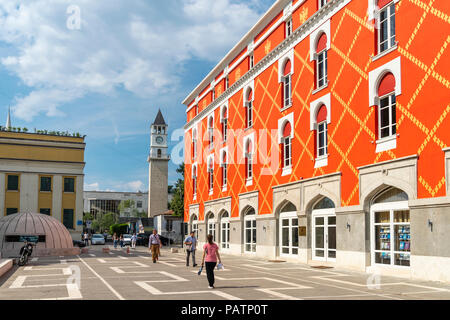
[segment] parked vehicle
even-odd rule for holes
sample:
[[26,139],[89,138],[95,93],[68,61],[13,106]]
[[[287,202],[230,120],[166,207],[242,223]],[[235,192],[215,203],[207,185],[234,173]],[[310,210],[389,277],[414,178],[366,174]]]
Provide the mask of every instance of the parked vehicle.
[[29,257],[32,255],[34,244],[31,242],[25,242],[24,246],[20,249],[20,257],[18,263],[19,266],[23,266],[27,264],[28,262]]
[[84,248],[86,246],[84,241],[74,240],[73,241],[73,246],[76,247],[76,246],[82,248]]
[[170,244],[174,244],[174,240],[160,235],[159,238],[160,236],[160,240],[163,246],[165,246],[169,245],[169,241],[170,239]]
[[101,234],[94,234],[93,236],[92,234],[91,243],[93,245],[105,245],[105,239],[103,235]]
[[136,244],[140,246],[148,246],[150,234],[143,233],[141,234],[137,234],[137,240]]
[[125,246],[127,245],[131,245],[131,239],[132,235],[128,234],[124,234],[123,237],[124,241],[123,239],[123,242]]

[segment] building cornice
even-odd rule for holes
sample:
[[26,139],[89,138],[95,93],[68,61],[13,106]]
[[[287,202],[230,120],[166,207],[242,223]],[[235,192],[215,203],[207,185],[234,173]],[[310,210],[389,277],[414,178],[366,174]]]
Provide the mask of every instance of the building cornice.
[[357,167],[358,172],[359,171],[373,167],[382,166],[380,165],[385,165],[401,161],[411,160],[418,159],[419,156],[417,155],[410,155],[412,156],[408,156],[385,161],[367,165],[359,167]]
[[274,63],[296,45],[305,38],[308,34],[314,30],[327,20],[329,14],[338,9],[339,10],[352,0],[331,0],[307,20],[288,37],[269,53],[251,69],[231,86],[220,96],[218,97],[192,119],[183,127],[186,131],[194,124],[206,116],[217,107],[224,103],[247,83],[263,72],[266,68]]

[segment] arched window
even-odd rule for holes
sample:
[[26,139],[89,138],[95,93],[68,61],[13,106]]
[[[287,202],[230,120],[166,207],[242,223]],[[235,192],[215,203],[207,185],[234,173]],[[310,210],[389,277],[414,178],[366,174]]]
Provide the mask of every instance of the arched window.
[[396,132],[396,105],[395,82],[395,76],[391,73],[387,73],[381,80],[378,89],[378,96],[379,100],[378,111],[378,135],[379,139],[395,136]]
[[377,0],[377,7],[379,8],[378,17],[378,31],[377,35],[378,43],[378,54],[379,54],[391,48],[396,45],[395,18],[395,4],[393,0]]
[[391,187],[382,191],[375,196],[372,202],[370,211],[371,215],[371,248],[372,264],[378,264],[408,267],[410,266],[411,250],[411,229],[410,212],[408,206],[408,196],[404,191]]
[[291,132],[292,128],[291,127],[291,122],[287,121],[283,129],[282,147],[283,153],[282,151],[283,161],[283,169],[288,168],[292,166],[292,153],[291,144],[292,146],[291,139]]
[[249,89],[247,93],[246,100],[246,128],[249,128],[253,126],[253,93],[252,89]]
[[208,128],[209,144],[210,150],[213,149],[214,143],[214,119],[211,115],[208,120]]
[[228,108],[225,106],[222,110],[222,133],[223,141],[226,142],[227,140],[227,135],[228,127],[227,129],[228,121]]
[[279,232],[280,254],[283,255],[298,255],[299,244],[298,229],[298,217],[296,212],[297,210],[294,204],[290,202],[287,202],[280,211],[279,224]]
[[227,153],[225,152],[223,152],[222,157],[222,166],[221,164],[222,170],[222,189],[225,189],[227,186]]
[[292,68],[291,61],[287,60],[284,66],[283,73],[283,103],[283,107],[286,108],[292,105],[292,89],[291,80]]
[[331,209],[335,208],[335,206],[334,202],[330,199],[326,197],[324,197],[313,206],[313,210]]
[[161,159],[162,153],[161,149],[158,149],[157,152],[157,156],[159,159],[160,157]]
[[327,156],[327,109],[325,105],[323,105],[319,108],[316,119],[317,127],[317,144],[316,157],[318,158],[322,157]]
[[317,43],[316,50],[317,59],[316,64],[316,81],[317,89],[321,88],[327,85],[328,81],[327,80],[327,35],[323,32]]
[[252,143],[250,139],[247,141],[246,148],[245,157],[246,177],[247,182],[250,182],[252,179],[253,175],[252,156],[253,158],[252,151]]

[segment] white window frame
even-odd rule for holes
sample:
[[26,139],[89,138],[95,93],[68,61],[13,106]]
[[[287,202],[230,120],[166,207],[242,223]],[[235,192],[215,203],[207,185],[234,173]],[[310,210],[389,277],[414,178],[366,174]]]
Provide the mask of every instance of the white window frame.
[[252,52],[249,56],[249,69],[252,69],[254,66],[254,56]]
[[[328,156],[328,128],[327,121],[325,120],[317,124],[317,148],[316,153],[317,151],[317,158],[315,159],[320,159]],[[324,135],[324,145],[320,147],[320,134],[323,133]],[[320,130],[321,126],[323,126],[323,130]],[[321,151],[323,151],[323,154],[321,154]]]
[[197,130],[195,129],[194,128],[192,132],[193,142],[193,159],[196,159],[197,157]]
[[[381,142],[385,140],[389,140],[396,137],[396,126],[397,124],[396,119],[393,119],[392,114],[393,110],[395,110],[395,114],[397,114],[396,109],[396,104],[397,106],[395,92],[391,92],[379,98],[378,109],[378,135],[379,139],[377,143]],[[382,137],[381,134],[382,130],[386,128],[386,127],[382,128],[381,125],[381,105],[383,100],[386,100],[384,99],[388,99],[388,105],[382,109],[389,109],[389,123],[387,127],[388,129],[389,127],[389,135]],[[395,99],[395,103],[391,102]]]
[[[296,212],[284,212],[280,213],[279,222],[279,240],[280,256],[291,257],[293,256],[296,257],[299,255],[299,246],[295,247],[293,246],[292,231],[294,230],[298,232],[298,228],[299,224],[298,217]],[[283,246],[283,229],[289,229],[289,246]],[[288,220],[290,224],[286,227],[284,227],[282,221],[284,220]],[[283,249],[285,249],[286,247],[289,251],[289,253],[283,253]],[[297,219],[297,225],[293,225],[293,219]],[[293,249],[297,249],[297,253],[293,253]]]
[[226,191],[227,189],[227,183],[228,181],[227,176],[228,172],[227,163],[223,163],[221,167],[222,167],[222,191]]
[[[257,237],[255,243],[253,243],[253,235],[257,233],[256,224],[256,213],[251,215],[246,215],[244,219],[244,251],[245,253],[256,254]],[[247,239],[247,230],[251,230],[250,239]],[[249,229],[247,226],[247,221],[251,221],[251,226]],[[250,246],[250,250],[246,250],[248,245]],[[251,241],[246,241],[249,240]]]
[[[326,87],[328,84],[328,68],[327,64],[328,62],[327,53],[327,49],[323,49],[321,52],[317,53],[316,68],[316,76],[317,86],[316,90],[319,90]],[[323,77],[319,79],[320,70],[322,67],[323,71]],[[322,62],[320,62],[320,59],[322,59]],[[321,85],[320,82],[324,82]]]
[[[211,151],[214,147],[214,119],[211,115],[209,118],[208,116],[208,132],[209,144],[209,148]],[[211,118],[213,126],[211,128],[210,124]]]
[[207,219],[206,228],[207,235],[212,234],[213,236],[213,241],[215,241],[216,237],[216,222],[213,215],[209,215]]
[[[371,252],[371,265],[374,266],[388,268],[402,268],[400,269],[410,268],[410,266],[403,266],[394,264],[395,260],[395,254],[409,254],[411,260],[411,248],[409,252],[402,252],[394,250],[394,239],[392,235],[395,235],[394,230],[394,225],[407,225],[411,226],[411,222],[407,223],[394,223],[393,218],[393,211],[408,210],[411,218],[411,213],[410,209],[408,205],[408,201],[396,201],[398,202],[379,203],[373,204],[370,209],[370,230]],[[375,213],[383,211],[390,211],[390,220],[389,224],[391,235],[390,250],[375,250],[375,244],[376,240],[375,227],[378,225],[386,225],[386,223],[375,223]],[[384,251],[390,251],[391,257],[391,264],[381,264],[375,263],[375,256],[376,252],[381,252]]]
[[[395,46],[396,46],[396,33],[395,26],[392,28],[391,17],[394,17],[394,25],[395,25],[395,3],[396,2],[392,1],[384,7],[378,11],[377,16],[377,28],[378,32],[377,43],[377,50],[378,48],[377,56],[385,52]],[[384,11],[387,17],[385,21],[386,21],[386,25],[387,39],[382,43],[387,43],[386,49],[382,50],[381,36],[383,32],[382,27],[381,15]],[[393,12],[391,12],[391,8],[393,8]],[[392,31],[393,30],[394,34],[392,35]]]
[[248,186],[252,184],[253,178],[253,163],[252,159],[253,155],[252,153],[246,153],[246,157],[247,161],[246,166],[246,186]]
[[192,219],[191,224],[191,231],[195,232],[195,235],[198,239],[198,219],[196,215],[195,218],[196,219]]
[[[336,217],[335,208],[331,208],[327,209],[321,209],[313,210],[311,215],[312,219],[312,224],[311,222],[312,230],[312,245],[311,243],[312,251],[312,259],[318,261],[328,261],[335,262],[337,258],[329,258],[327,254],[329,250],[335,251],[337,257],[337,249],[328,249],[328,217]],[[316,224],[315,217],[324,217],[324,226],[323,224],[324,231],[324,235],[327,235],[324,238],[324,257],[316,256]],[[330,225],[336,227],[338,225]],[[337,228],[336,230],[336,238],[337,236]]]
[[327,0],[318,0],[318,8],[320,9],[326,5],[327,4]]
[[292,22],[292,18],[291,18],[286,21],[286,38],[290,36],[292,34],[293,30]]
[[[220,221],[220,248],[226,250],[230,248],[230,220],[229,216],[225,217],[222,217]],[[224,234],[225,232],[225,236],[224,238]]]
[[288,108],[292,106],[292,76],[290,72],[289,74],[283,77],[283,110]]
[[252,100],[246,102],[246,129],[251,128],[253,125],[253,97]]
[[228,119],[227,117],[222,119],[222,128],[223,142],[227,142],[228,130]]
[[283,137],[283,171],[288,169],[291,168],[292,168],[292,141],[290,135],[287,137]]

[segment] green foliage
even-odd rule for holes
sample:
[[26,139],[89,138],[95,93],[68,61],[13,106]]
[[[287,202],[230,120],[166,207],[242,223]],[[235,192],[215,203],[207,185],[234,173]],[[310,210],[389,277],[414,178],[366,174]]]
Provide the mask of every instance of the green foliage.
[[110,212],[103,215],[102,216],[100,219],[99,224],[101,231],[106,230],[111,230],[110,228],[115,222],[115,214]]
[[175,185],[174,190],[174,195],[170,203],[169,208],[173,211],[175,216],[183,216],[184,214],[184,180],[185,164],[183,163],[176,169],[177,173],[178,173],[182,175],[182,179],[178,179],[178,180]]
[[115,233],[119,236],[122,234],[126,234],[128,229],[128,224],[124,223],[126,224],[114,224],[110,226],[110,233],[113,235]]

